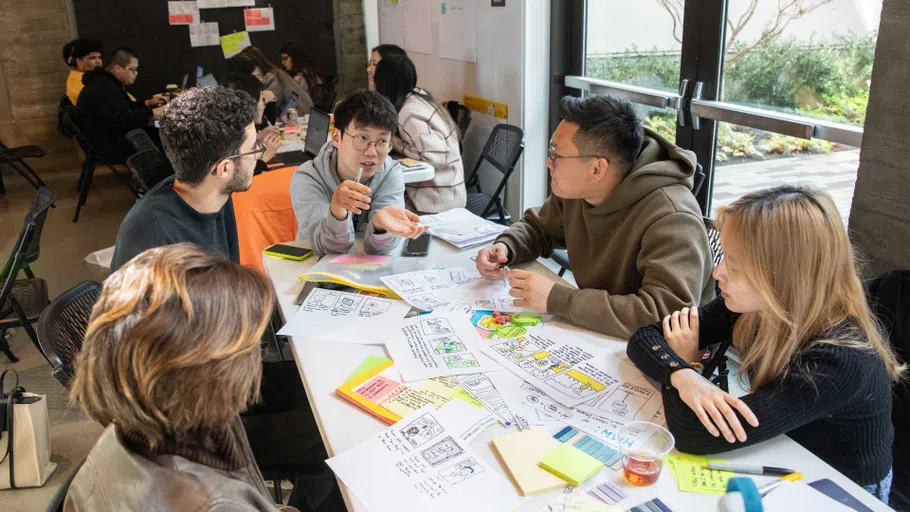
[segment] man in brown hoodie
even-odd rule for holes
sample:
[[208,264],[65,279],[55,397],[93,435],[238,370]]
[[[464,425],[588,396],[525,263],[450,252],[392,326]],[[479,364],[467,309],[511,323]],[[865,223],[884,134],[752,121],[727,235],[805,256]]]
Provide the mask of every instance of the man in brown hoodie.
[[[528,210],[522,219],[499,237],[493,245],[480,251],[475,262],[480,273],[489,279],[509,277],[516,306],[563,316],[579,326],[626,339],[638,329],[686,306],[696,306],[714,298],[711,251],[699,206],[691,191],[696,170],[695,154],[677,147],[650,129],[643,128],[630,103],[610,96],[584,98],[564,97],[560,105],[562,120],[552,137],[547,160],[553,193],[540,208]],[[503,267],[550,256],[554,248],[567,248],[578,289],[556,284],[544,276],[521,270],[507,270]]]

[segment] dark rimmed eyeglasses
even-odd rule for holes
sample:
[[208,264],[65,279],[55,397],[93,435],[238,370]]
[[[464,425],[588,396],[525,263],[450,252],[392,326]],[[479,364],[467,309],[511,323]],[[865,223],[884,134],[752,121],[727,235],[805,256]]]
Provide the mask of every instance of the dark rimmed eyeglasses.
[[584,155],[586,154],[567,156],[558,154],[555,149],[552,143],[548,145],[548,149],[547,158],[551,164],[555,167],[556,165],[556,161],[560,159],[594,158],[605,158],[609,163],[609,157],[602,155]]
[[346,132],[341,132],[343,133],[351,138],[354,149],[358,151],[366,151],[370,145],[375,145],[376,152],[381,155],[386,155],[392,150],[392,143],[390,139],[382,138],[375,141],[364,135],[352,135]]
[[264,144],[261,140],[257,140],[254,149],[250,151],[229,156],[223,159],[233,159],[242,157],[250,155],[257,155],[255,159],[259,159],[267,150]]

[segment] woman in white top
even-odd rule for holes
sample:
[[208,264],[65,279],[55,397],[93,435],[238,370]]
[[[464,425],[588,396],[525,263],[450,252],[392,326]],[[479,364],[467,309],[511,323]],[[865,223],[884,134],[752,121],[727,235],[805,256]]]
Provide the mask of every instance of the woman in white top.
[[466,195],[463,162],[460,154],[458,128],[447,111],[437,102],[429,92],[417,87],[417,75],[415,66],[407,56],[399,55],[381,59],[376,68],[374,78],[377,92],[388,98],[398,113],[398,132],[393,138],[394,149],[410,158],[426,162],[435,168],[435,177],[430,181],[406,184],[406,207],[418,213],[437,213],[466,206]]

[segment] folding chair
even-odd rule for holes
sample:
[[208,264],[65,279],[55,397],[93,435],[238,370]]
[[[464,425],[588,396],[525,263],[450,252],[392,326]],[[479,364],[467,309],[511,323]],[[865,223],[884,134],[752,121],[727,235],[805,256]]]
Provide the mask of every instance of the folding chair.
[[[0,165],[6,164],[21,175],[29,184],[33,186],[36,190],[46,185],[39,176],[24,160],[28,158],[41,158],[45,156],[44,150],[38,146],[30,145],[14,147],[9,147],[0,140]],[[3,183],[2,174],[0,174],[0,194],[5,193],[5,187]]]
[[[486,219],[505,224],[512,218],[504,208],[500,200],[500,196],[524,149],[523,132],[519,127],[499,123],[493,130],[470,176],[466,182],[466,188],[476,187],[476,192],[468,191],[466,208],[474,214]],[[485,160],[490,163],[493,167],[502,173],[502,178],[495,191],[492,195],[484,193],[481,189],[478,171]]]
[[448,111],[458,128],[459,132],[459,147],[461,152],[463,153],[463,141],[472,119],[472,115],[470,109],[456,101],[448,101],[445,105]]

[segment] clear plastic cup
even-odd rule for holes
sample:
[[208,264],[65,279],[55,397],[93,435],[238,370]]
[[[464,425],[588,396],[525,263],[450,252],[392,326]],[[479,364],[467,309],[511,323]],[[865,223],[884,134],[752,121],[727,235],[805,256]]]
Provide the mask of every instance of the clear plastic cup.
[[637,486],[649,486],[656,483],[661,472],[665,458],[675,445],[675,440],[672,434],[665,428],[650,422],[637,421],[629,423],[618,430],[617,437],[622,458],[624,479]]

